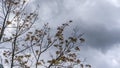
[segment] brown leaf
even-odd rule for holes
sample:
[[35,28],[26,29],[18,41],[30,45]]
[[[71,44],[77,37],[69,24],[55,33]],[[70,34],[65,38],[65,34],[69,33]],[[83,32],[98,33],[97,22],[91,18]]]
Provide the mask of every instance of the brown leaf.
[[36,62],[37,65],[41,65],[41,62]]
[[78,58],[76,62],[79,63],[80,63],[80,60]]
[[75,46],[75,50],[79,50],[81,49],[77,46],[76,48]]
[[37,50],[35,51],[37,55],[39,54],[39,50]]
[[11,24],[11,22],[9,21],[7,21],[7,25]]
[[78,39],[81,41],[79,42],[84,42],[86,40],[83,38]]

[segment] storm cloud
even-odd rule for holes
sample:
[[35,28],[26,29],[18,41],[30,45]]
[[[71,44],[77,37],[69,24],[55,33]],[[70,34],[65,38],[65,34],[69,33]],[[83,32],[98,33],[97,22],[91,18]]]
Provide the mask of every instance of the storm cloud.
[[[55,28],[62,23],[63,23],[69,20],[73,20],[72,26],[69,26],[73,28],[77,26],[78,27],[80,32],[85,34],[84,35],[83,37],[86,39],[85,46],[82,47],[81,53],[83,56],[84,57],[90,57],[86,59],[88,59],[88,63],[92,64],[93,66],[93,68],[119,68],[120,61],[116,61],[116,60],[120,60],[120,54],[116,53],[117,52],[119,51],[120,47],[119,48],[120,40],[120,3],[118,0],[41,0],[38,2],[39,1],[34,1],[34,3],[39,3],[39,22],[46,23],[48,21],[51,27]],[[100,57],[102,58],[99,58]],[[93,61],[95,62],[92,62]]]

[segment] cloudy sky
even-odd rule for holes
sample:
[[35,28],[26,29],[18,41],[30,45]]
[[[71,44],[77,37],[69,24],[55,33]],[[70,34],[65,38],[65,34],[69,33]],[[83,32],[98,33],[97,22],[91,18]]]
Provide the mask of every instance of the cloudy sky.
[[71,27],[75,27],[76,26],[79,28],[80,32],[85,33],[83,37],[87,40],[86,41],[81,48],[81,52],[80,57],[84,57],[87,58],[85,62],[92,65],[92,68],[120,68],[120,52],[119,54],[120,48],[120,0],[39,0],[39,2],[38,1],[38,0],[36,2],[34,1],[33,3],[39,3],[39,5],[40,5],[39,9],[40,9],[39,21],[41,25],[42,21],[44,23],[49,22],[51,27],[55,28],[56,27],[62,23],[63,23],[69,20],[73,20],[73,23]]

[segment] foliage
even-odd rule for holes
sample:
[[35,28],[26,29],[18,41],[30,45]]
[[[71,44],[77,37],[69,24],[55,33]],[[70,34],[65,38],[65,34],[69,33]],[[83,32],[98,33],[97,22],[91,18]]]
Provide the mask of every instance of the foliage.
[[[84,42],[85,41],[81,34],[77,36],[73,36],[73,35],[66,37],[64,33],[64,31],[66,28],[72,21],[70,20],[69,22],[65,23],[58,27],[56,31],[52,34],[51,34],[50,30],[51,30],[48,24],[44,24],[43,28],[39,29],[41,28],[37,29],[33,28],[33,24],[35,24],[38,15],[37,10],[30,12],[29,13],[24,10],[27,9],[27,4],[29,4],[29,1],[25,0],[1,0],[1,1],[0,5],[2,9],[1,13],[2,15],[0,18],[0,19],[2,22],[0,26],[0,46],[2,54],[1,59],[4,64],[10,65],[11,68],[15,67],[16,68],[29,68],[33,66],[34,66],[34,68],[42,67],[43,66],[47,68],[72,68],[77,65],[79,65],[79,67],[83,68],[84,66],[85,65],[81,64],[81,60],[79,58],[77,53],[79,53],[80,49],[80,43]],[[91,66],[87,64],[86,67],[91,68]],[[44,56],[50,57],[48,58],[44,58]],[[53,54],[49,53],[52,49],[52,53]],[[9,45],[6,45],[7,44]]]

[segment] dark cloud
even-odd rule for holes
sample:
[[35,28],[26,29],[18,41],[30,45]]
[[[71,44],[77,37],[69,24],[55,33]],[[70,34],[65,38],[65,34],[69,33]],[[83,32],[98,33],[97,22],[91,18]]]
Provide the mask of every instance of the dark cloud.
[[115,44],[118,43],[120,43],[120,38],[119,34],[120,36],[120,31],[115,29],[111,30],[109,30],[105,27],[103,26],[105,25],[101,26],[103,25],[99,26],[101,25],[97,26],[99,25],[95,25],[91,27],[85,27],[89,29],[82,30],[85,32],[86,42],[87,44],[93,47],[102,49],[103,50],[107,50]]

